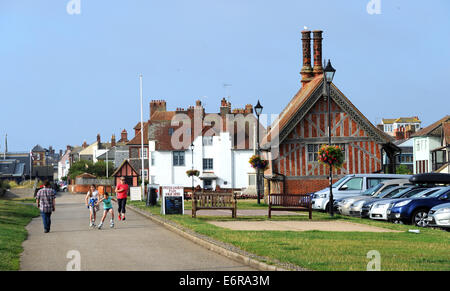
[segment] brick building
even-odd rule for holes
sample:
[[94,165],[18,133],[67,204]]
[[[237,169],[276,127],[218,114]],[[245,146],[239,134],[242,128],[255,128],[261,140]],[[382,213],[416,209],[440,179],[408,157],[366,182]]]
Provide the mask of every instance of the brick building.
[[[271,168],[264,174],[271,179],[270,188],[272,193],[284,193],[297,194],[314,192],[328,186],[328,168],[322,165],[317,161],[318,151],[321,145],[328,143],[328,106],[323,94],[324,90],[322,60],[322,31],[314,31],[314,68],[311,67],[311,31],[302,31],[303,50],[302,87],[281,113],[279,117],[272,125],[271,129],[263,141],[264,148],[271,148]],[[375,173],[383,171],[382,155],[384,150],[391,158],[399,149],[392,143],[393,139],[373,125],[334,84],[331,84],[331,121],[332,143],[340,146],[345,152],[345,162],[342,168],[333,172],[334,180],[346,174],[361,173]],[[391,173],[396,165],[390,165]]]

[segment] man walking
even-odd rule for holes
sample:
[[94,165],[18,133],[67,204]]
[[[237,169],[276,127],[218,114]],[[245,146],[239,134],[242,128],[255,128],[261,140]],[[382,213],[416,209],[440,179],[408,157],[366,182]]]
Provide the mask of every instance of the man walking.
[[55,192],[51,187],[49,181],[45,181],[42,189],[37,192],[36,197],[37,206],[40,210],[43,222],[44,228],[44,232],[47,233],[50,231],[51,223],[51,215],[54,210],[55,212]]
[[116,187],[117,200],[118,204],[118,219],[121,220],[126,220],[125,214],[126,210],[125,210],[128,193],[129,187],[125,182],[125,177],[121,177],[119,183]]

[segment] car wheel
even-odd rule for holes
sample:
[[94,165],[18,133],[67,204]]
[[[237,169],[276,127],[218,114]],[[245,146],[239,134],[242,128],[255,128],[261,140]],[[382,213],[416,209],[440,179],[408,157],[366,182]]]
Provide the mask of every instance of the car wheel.
[[414,212],[412,216],[412,224],[413,224],[420,227],[424,227],[428,226],[428,222],[429,223],[427,219],[428,217],[428,211],[425,209],[419,209]]

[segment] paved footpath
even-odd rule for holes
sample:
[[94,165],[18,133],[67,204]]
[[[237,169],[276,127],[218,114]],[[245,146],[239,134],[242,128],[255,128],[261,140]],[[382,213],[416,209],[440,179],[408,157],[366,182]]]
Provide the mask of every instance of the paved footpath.
[[[111,229],[109,225],[110,215],[106,219],[102,230],[89,228],[89,212],[83,201],[85,195],[77,195],[60,193],[57,198],[56,211],[52,216],[52,225],[51,232],[46,235],[43,231],[42,221],[40,217],[34,218],[27,228],[29,234],[27,240],[23,243],[24,251],[21,258],[21,270],[65,270],[74,257],[67,257],[69,251],[77,251],[80,255],[80,266],[82,271],[99,270],[160,270],[169,271],[173,270],[182,271],[231,271],[254,270],[249,267],[236,262],[203,248],[130,210],[127,211],[127,218],[125,222],[118,221],[115,206],[115,228]],[[97,225],[99,223],[103,210],[99,211],[97,219]]]

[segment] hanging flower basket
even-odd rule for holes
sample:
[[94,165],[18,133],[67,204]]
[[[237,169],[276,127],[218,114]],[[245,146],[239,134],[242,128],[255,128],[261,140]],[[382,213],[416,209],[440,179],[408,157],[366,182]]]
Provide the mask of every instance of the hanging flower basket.
[[187,171],[186,172],[187,176],[190,177],[194,176],[198,177],[200,174],[201,173],[197,170],[189,170]]
[[320,149],[318,153],[318,158],[320,163],[325,165],[328,166],[334,167],[339,169],[343,166],[345,157],[343,150],[339,147],[337,146],[323,145]]
[[269,164],[270,163],[266,160],[260,159],[262,158],[257,155],[253,155],[250,159],[249,162],[253,168],[262,170],[266,170],[268,168]]

